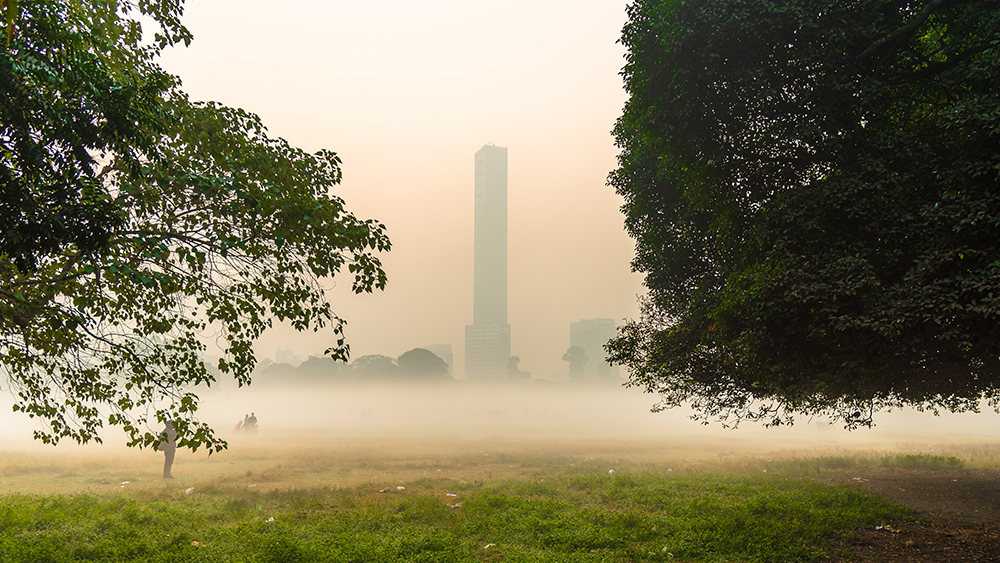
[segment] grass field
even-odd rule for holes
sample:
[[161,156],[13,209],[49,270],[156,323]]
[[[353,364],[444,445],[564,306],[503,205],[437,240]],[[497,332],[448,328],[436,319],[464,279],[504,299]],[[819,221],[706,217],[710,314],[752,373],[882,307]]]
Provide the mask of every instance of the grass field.
[[876,465],[955,468],[965,465],[959,457],[908,453],[885,455],[867,451],[801,458],[728,454],[711,458],[677,457],[665,463],[665,452],[646,442],[559,441],[431,440],[323,437],[299,434],[263,435],[234,441],[230,450],[217,455],[185,454],[177,457],[174,481],[158,479],[160,457],[154,453],[126,450],[108,455],[102,448],[80,448],[72,456],[58,451],[7,452],[0,455],[0,475],[9,494],[0,498],[0,562],[118,561],[823,561],[831,541],[864,526],[887,525],[904,528],[913,518],[911,511],[854,488],[821,484],[809,478],[829,471]]
[[850,486],[832,486],[812,478],[862,467],[962,468],[996,464],[1000,454],[996,441],[920,439],[893,433],[850,435],[816,426],[780,431],[707,432],[677,423],[657,433],[644,418],[641,427],[624,427],[623,418],[571,417],[567,407],[556,421],[542,425],[543,410],[478,408],[483,415],[432,427],[425,423],[445,407],[437,405],[408,424],[345,418],[321,430],[294,429],[294,419],[282,426],[273,408],[259,436],[232,435],[229,449],[219,454],[178,452],[173,480],[161,480],[162,455],[119,447],[110,438],[104,446],[44,446],[0,441],[0,562],[176,561],[622,561],[801,562],[826,560],[835,542],[866,526],[908,526],[915,518],[911,511]]

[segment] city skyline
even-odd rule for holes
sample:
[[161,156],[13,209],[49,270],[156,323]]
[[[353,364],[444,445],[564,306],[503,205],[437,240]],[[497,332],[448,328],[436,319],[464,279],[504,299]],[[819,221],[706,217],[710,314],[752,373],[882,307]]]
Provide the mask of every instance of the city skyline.
[[[582,318],[635,318],[642,276],[630,270],[635,245],[623,228],[622,199],[605,183],[618,155],[610,133],[626,99],[620,75],[625,50],[618,42],[626,17],[625,2],[569,2],[481,4],[433,0],[419,5],[393,0],[375,4],[291,0],[281,4],[251,0],[188,0],[183,19],[196,37],[189,47],[170,49],[163,59],[164,68],[178,75],[193,100],[213,100],[259,114],[271,135],[311,152],[325,147],[342,158],[343,182],[333,190],[354,214],[384,222],[394,248],[380,257],[389,279],[385,291],[355,296],[347,274],[324,282],[334,311],[347,322],[344,332],[354,358],[376,353],[393,357],[430,342],[452,344],[457,378],[464,367],[464,327],[472,321],[474,232],[473,155],[486,141],[510,148],[508,203],[508,321],[514,328],[510,345],[522,368],[543,379],[567,373],[561,358],[569,344],[567,325]],[[330,332],[298,333],[282,322],[257,341],[258,358],[272,357],[276,348],[289,348],[302,358],[320,354],[335,341]]]

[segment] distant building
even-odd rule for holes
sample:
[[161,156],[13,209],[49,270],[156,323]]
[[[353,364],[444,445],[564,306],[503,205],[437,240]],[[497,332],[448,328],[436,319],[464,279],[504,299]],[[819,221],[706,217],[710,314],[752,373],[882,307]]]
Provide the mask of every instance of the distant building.
[[434,344],[436,345],[423,346],[423,348],[432,352],[444,361],[448,366],[448,373],[453,375],[453,354],[451,344]]
[[291,349],[286,349],[278,348],[275,354],[275,363],[279,364],[283,363],[292,365],[297,367],[301,362],[301,358],[293,353]]
[[604,349],[604,345],[618,334],[615,319],[599,318],[597,319],[588,319],[570,324],[570,346],[578,346],[584,349],[589,359],[584,370],[584,375],[589,378],[619,377],[619,366],[610,364],[606,362],[607,353]]
[[507,362],[510,356],[510,328],[507,317],[507,148],[487,144],[475,154],[475,236],[473,325],[466,325],[465,366],[465,377],[470,379],[505,376]]

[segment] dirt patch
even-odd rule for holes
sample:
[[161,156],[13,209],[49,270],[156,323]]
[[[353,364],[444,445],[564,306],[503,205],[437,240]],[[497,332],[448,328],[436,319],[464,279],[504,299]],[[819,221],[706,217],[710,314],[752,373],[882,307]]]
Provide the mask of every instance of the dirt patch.
[[1000,562],[1000,470],[932,470],[872,469],[847,472],[825,480],[832,483],[844,482],[876,492],[890,499],[918,510],[925,518],[921,523],[894,526],[888,523],[878,528],[856,530],[853,536],[838,543],[836,561],[895,563],[910,562]]

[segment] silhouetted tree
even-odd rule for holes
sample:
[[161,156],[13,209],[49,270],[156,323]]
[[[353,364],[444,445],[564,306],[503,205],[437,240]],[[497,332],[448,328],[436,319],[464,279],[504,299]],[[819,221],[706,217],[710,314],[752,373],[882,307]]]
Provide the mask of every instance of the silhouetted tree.
[[520,358],[517,356],[511,356],[508,361],[506,368],[508,376],[513,380],[518,380],[531,379],[531,373],[528,371],[523,371],[519,368]]
[[350,364],[352,372],[361,378],[367,378],[390,377],[398,374],[400,368],[392,358],[382,355],[368,355],[357,358]]
[[416,348],[402,354],[397,360],[397,364],[401,375],[414,377],[420,379],[440,379],[448,377],[448,367],[446,362],[431,351],[421,348]]
[[589,360],[588,356],[583,348],[578,346],[570,346],[562,357],[562,361],[568,362],[569,366],[569,374],[571,378],[578,379],[583,378],[585,373],[585,368]]

